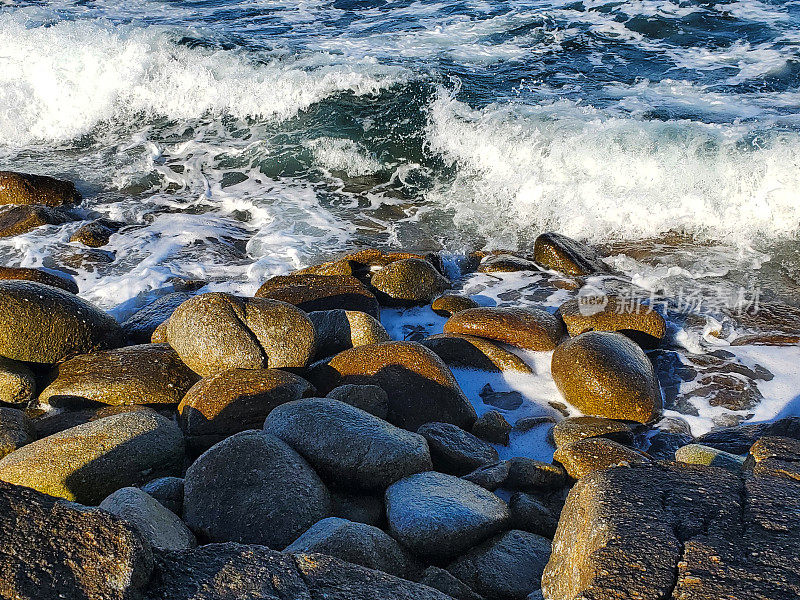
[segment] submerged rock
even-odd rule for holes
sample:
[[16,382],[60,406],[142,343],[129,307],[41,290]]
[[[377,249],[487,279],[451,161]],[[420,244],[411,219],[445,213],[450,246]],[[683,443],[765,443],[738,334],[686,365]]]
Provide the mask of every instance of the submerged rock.
[[530,350],[542,351],[553,350],[564,336],[564,326],[558,318],[543,310],[530,308],[492,308],[480,307],[461,311],[452,316],[444,326],[445,333],[471,335],[506,343],[513,346]]
[[646,423],[659,417],[662,407],[661,392],[651,363],[639,346],[621,334],[604,332],[587,332],[562,343],[553,353],[551,369],[555,383],[568,402],[587,415],[635,421]]
[[57,275],[41,269],[18,267],[0,267],[0,280],[24,280],[31,281],[59,288],[69,292],[77,294],[79,290],[77,285],[74,281],[63,276]]
[[0,204],[29,205],[37,204],[52,207],[75,204],[81,202],[81,196],[71,181],[61,180],[46,176],[8,171],[0,171]]
[[313,325],[304,312],[287,303],[263,298],[245,298],[217,292],[196,296],[180,305],[169,319],[167,326],[167,340],[185,363],[198,374],[206,376],[233,368],[282,368],[306,366],[315,352],[315,334]]
[[492,493],[472,483],[452,476],[434,472],[429,472],[410,476],[392,485],[386,492],[386,504],[387,518],[392,535],[413,552],[419,556],[434,560],[452,558],[504,528],[509,518],[508,508],[504,502]]
[[366,412],[339,401],[321,398],[310,398],[284,404],[274,409],[264,422],[264,430],[286,442],[306,459],[322,477],[337,487],[368,491],[382,491],[396,481],[412,474],[433,469],[427,443],[423,437],[396,427]]
[[177,425],[162,416],[148,412],[130,412],[104,418],[68,429],[24,446],[0,460],[0,480],[33,488],[47,494],[95,506],[109,494],[123,487],[139,485],[155,476],[176,474],[181,471],[184,449],[183,438]]
[[274,408],[285,403],[315,394],[315,388],[304,379],[291,373],[274,369],[232,369],[203,378],[188,390],[178,408],[180,425],[186,436],[187,443],[192,450],[199,453],[233,434],[250,429],[261,429],[267,417]]
[[388,420],[395,425],[415,432],[422,424],[434,421],[449,422],[465,429],[469,429],[476,418],[474,409],[461,390],[451,372],[436,354],[418,343],[393,341],[354,348],[340,353],[312,373],[312,380],[320,390],[328,390],[346,383],[378,385],[387,393],[389,405]]
[[99,219],[83,225],[71,235],[69,242],[77,242],[92,248],[102,247],[108,243],[111,236],[119,230],[121,224],[112,222],[107,219]]
[[276,276],[266,281],[256,293],[256,297],[278,300],[294,305],[307,312],[340,309],[364,312],[376,318],[379,318],[379,304],[374,295],[356,278],[348,275],[319,275],[298,273],[284,276]]
[[112,317],[71,293],[46,285],[29,281],[0,281],[0,355],[16,360],[52,364],[77,355],[116,347],[122,344],[123,336],[120,326]]
[[331,501],[329,492],[317,475],[301,456],[283,441],[262,431],[246,431],[234,435],[217,444],[198,458],[188,469],[185,476],[184,519],[202,542],[232,541],[265,545],[275,549],[283,549],[316,522],[330,515]]
[[152,573],[153,559],[149,545],[131,525],[112,514],[51,497],[33,490],[0,481],[0,597],[18,600],[61,600],[65,598],[95,598],[105,600],[132,600],[140,597]]
[[534,245],[534,260],[546,268],[570,275],[577,276],[608,272],[609,268],[602,260],[599,254],[588,246],[561,234],[550,232],[539,235],[536,239]]
[[150,405],[167,404],[177,405],[192,385],[198,380],[198,376],[184,364],[173,349],[168,344],[144,344],[78,356],[58,365],[54,370],[55,379],[39,395],[39,403],[60,406],[90,402],[112,405],[128,405],[133,404]]
[[26,205],[10,208],[0,213],[0,238],[21,235],[41,226],[48,225],[60,225],[72,220],[67,214],[56,209],[38,205]]

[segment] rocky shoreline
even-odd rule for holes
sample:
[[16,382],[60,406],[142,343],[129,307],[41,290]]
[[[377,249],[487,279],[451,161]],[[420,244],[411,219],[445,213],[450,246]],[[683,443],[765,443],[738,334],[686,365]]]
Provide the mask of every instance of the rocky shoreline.
[[[764,366],[741,363],[732,352],[679,353],[669,335],[675,316],[625,294],[634,285],[609,267],[596,250],[553,232],[538,236],[532,253],[475,252],[453,266],[439,254],[367,249],[265,281],[252,298],[207,290],[188,282],[120,322],[78,296],[74,280],[39,268],[1,267],[0,278],[0,598],[37,600],[51,598],[221,600],[247,598],[524,600],[622,599],[790,599],[800,595],[800,418],[791,416],[766,423],[742,423],[760,398],[757,382],[773,377]],[[18,235],[36,226],[74,221],[80,197],[71,182],[2,171],[0,182],[0,236]],[[512,393],[492,390],[489,376],[530,377],[538,371],[526,352],[544,357],[559,397],[547,415],[510,418],[523,401]],[[471,273],[536,275],[533,285],[505,291],[504,306],[488,306],[456,284]],[[689,380],[730,418],[699,438],[677,413],[692,414],[680,385]],[[791,307],[780,307],[779,318],[735,338],[742,344],[795,344]],[[424,308],[444,321],[440,331],[387,328],[381,315]],[[124,224],[101,219],[83,225],[73,239],[88,249],[101,248]],[[551,462],[516,453],[528,432],[540,432],[554,448]],[[605,279],[613,291],[591,307],[578,293],[590,279]],[[489,408],[478,411],[456,375],[467,370]],[[559,297],[558,306],[517,302],[523,293],[536,299]]]

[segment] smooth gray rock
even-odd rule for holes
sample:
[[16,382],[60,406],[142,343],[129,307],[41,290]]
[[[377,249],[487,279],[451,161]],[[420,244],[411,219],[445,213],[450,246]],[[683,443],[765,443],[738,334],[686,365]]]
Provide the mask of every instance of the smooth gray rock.
[[554,506],[554,502],[523,492],[515,492],[509,500],[509,507],[512,525],[515,529],[519,529],[540,535],[552,540],[555,534],[560,514],[560,510]]
[[151,337],[156,328],[168,319],[179,305],[191,298],[191,294],[184,292],[174,292],[165,295],[145,306],[131,316],[122,324],[122,328],[130,341],[137,344],[145,344],[151,342]]
[[434,466],[436,470],[455,475],[465,475],[482,466],[495,463],[499,460],[497,451],[490,444],[450,423],[432,422],[423,425],[416,431],[427,440]]
[[423,584],[438,590],[457,600],[483,600],[482,597],[457,578],[447,571],[434,566],[429,566],[423,573],[419,583]]
[[510,466],[509,461],[501,461],[496,463],[481,467],[470,473],[461,477],[464,479],[480,486],[490,491],[493,491],[502,486],[507,478],[510,470]]
[[433,469],[427,444],[422,436],[398,428],[366,412],[339,401],[325,398],[308,398],[287,403],[273,409],[265,421],[263,430],[283,440],[303,456],[324,479],[340,488],[381,491],[396,481],[411,474]]
[[283,550],[287,553],[320,553],[335,557],[348,562],[408,579],[415,569],[413,558],[388,534],[376,527],[335,517],[329,517],[316,523],[291,544]]
[[472,549],[447,567],[448,571],[482,595],[497,600],[524,600],[528,594],[540,588],[541,576],[550,555],[551,545],[549,540],[536,534],[518,530],[511,530],[495,537]]
[[514,457],[509,460],[509,473],[504,483],[509,489],[529,492],[540,490],[556,489],[566,485],[567,474],[562,465],[548,463],[525,457]]
[[338,493],[332,493],[332,510],[333,516],[382,528],[385,524],[385,508],[382,496],[362,495],[354,495]]
[[150,481],[141,487],[140,489],[151,496],[169,510],[179,516],[183,515],[184,485],[184,479],[176,477],[162,477]]
[[196,539],[190,530],[176,514],[166,508],[147,493],[137,488],[127,487],[116,491],[109,496],[100,504],[100,508],[118,516],[132,524],[150,543],[154,547],[169,550],[177,550],[196,547]]
[[185,476],[184,519],[200,540],[213,542],[232,541],[265,545],[275,549],[283,549],[314,523],[330,514],[331,502],[328,490],[304,459],[283,441],[262,431],[245,431],[223,440],[201,455],[188,469]]
[[509,520],[508,506],[494,494],[475,484],[453,476],[435,472],[427,472],[408,477],[392,485],[386,492],[386,510],[390,531],[395,538],[417,555],[430,559],[446,559],[457,555],[504,528]]

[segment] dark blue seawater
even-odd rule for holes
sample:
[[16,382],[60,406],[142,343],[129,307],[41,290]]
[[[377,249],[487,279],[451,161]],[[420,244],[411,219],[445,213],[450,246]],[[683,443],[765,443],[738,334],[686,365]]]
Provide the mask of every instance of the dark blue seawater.
[[677,276],[712,277],[769,266],[779,279],[793,282],[797,271],[795,241],[800,221],[800,2],[741,0],[732,2],[662,1],[287,1],[80,1],[0,3],[0,167],[75,178],[87,199],[87,210],[138,225],[91,262],[68,261],[70,228],[41,230],[0,244],[0,257],[10,263],[71,269],[93,300],[111,308],[166,284],[175,275],[252,285],[266,277],[363,244],[458,250],[485,246],[527,249],[535,235],[548,228],[594,242],[651,240],[670,230],[711,242],[717,252],[683,250],[667,265],[645,266],[623,255],[619,265],[646,280]]

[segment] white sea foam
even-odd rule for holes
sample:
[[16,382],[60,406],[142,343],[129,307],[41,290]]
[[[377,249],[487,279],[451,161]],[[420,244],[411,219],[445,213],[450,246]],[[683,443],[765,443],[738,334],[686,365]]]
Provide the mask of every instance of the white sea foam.
[[266,56],[261,60],[234,51],[193,48],[175,44],[175,33],[153,26],[146,28],[110,24],[103,21],[63,21],[48,27],[26,27],[24,20],[15,14],[0,15],[0,39],[4,39],[0,54],[0,144],[26,145],[36,142],[71,140],[106,122],[137,121],[137,116],[194,119],[209,115],[230,115],[237,118],[286,119],[330,96],[346,91],[358,95],[373,94],[405,78],[403,69],[378,65],[373,59],[347,64],[342,58],[320,53],[283,59]]
[[548,229],[597,241],[613,236],[637,238],[656,235],[673,228],[737,243],[758,236],[776,237],[796,234],[800,217],[800,135],[793,133],[764,135],[747,148],[747,140],[752,131],[747,125],[714,125],[685,121],[650,121],[619,117],[567,100],[536,106],[505,104],[475,110],[442,92],[431,106],[428,133],[429,147],[459,169],[454,181],[430,196],[453,212],[455,224],[469,231],[476,231],[496,245],[515,246],[529,242],[536,233]]

